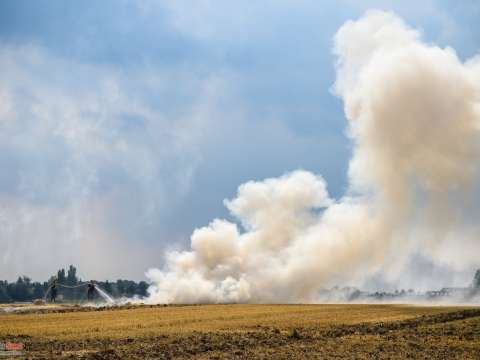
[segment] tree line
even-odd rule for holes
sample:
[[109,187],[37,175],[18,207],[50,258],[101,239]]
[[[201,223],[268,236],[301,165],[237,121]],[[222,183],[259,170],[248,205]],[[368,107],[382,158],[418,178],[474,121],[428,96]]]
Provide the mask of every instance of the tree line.
[[[84,283],[77,275],[77,268],[71,264],[67,270],[62,268],[58,270],[56,276],[51,276],[49,280],[44,282],[32,281],[28,276],[21,276],[14,282],[5,281],[0,280],[0,303],[32,301],[36,299],[43,299],[52,282],[56,279],[58,284],[73,287]],[[113,282],[108,281],[96,281],[94,282],[113,297],[131,297],[138,296],[143,297],[147,295],[148,284],[144,281],[137,282],[130,280],[124,280],[120,279]],[[85,294],[85,290],[81,287],[74,288],[60,287],[59,299],[63,301],[75,301],[82,300]]]

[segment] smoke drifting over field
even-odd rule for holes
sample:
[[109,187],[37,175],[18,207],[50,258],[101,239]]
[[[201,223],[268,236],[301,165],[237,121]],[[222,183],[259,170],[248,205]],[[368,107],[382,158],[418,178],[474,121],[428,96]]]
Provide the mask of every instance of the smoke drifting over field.
[[476,194],[479,148],[480,94],[480,59],[476,58],[463,63],[450,48],[443,49],[423,42],[418,31],[409,27],[394,14],[372,10],[359,20],[346,22],[336,34],[334,51],[337,58],[337,77],[334,87],[334,93],[343,99],[354,149],[349,168],[350,185],[345,197],[337,201],[329,197],[323,177],[304,171],[296,171],[277,178],[245,183],[239,187],[237,197],[224,203],[239,223],[216,219],[207,226],[194,231],[191,237],[191,251],[168,252],[165,268],[148,270],[147,275],[154,285],[150,289],[150,301],[166,303],[227,302],[307,302],[316,300],[320,288],[340,283],[359,284],[369,276],[381,272],[386,281],[398,278],[411,256],[421,256],[459,271],[475,264],[480,246],[476,236],[480,230],[474,220],[478,212],[472,199]]

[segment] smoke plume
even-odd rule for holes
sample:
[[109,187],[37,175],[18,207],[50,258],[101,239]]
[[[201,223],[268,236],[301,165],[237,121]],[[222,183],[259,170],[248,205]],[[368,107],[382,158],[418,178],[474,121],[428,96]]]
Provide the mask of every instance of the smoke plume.
[[349,168],[349,187],[343,199],[335,200],[329,197],[326,184],[322,177],[306,171],[294,171],[278,178],[247,182],[239,187],[237,197],[224,203],[238,223],[216,219],[207,226],[193,231],[190,251],[168,252],[163,270],[152,269],[146,274],[152,282],[149,301],[164,303],[229,302],[315,302],[320,289],[339,283],[359,284],[370,276],[381,273],[386,281],[397,279],[412,256],[420,256],[459,272],[474,265],[480,246],[476,236],[480,230],[475,220],[478,210],[473,199],[477,195],[480,111],[480,59],[475,58],[462,63],[452,48],[440,48],[422,41],[420,32],[408,26],[394,14],[371,10],[359,20],[346,22],[335,35],[336,81],[332,91],[344,100],[345,113],[349,122],[348,133],[353,143],[353,153]]

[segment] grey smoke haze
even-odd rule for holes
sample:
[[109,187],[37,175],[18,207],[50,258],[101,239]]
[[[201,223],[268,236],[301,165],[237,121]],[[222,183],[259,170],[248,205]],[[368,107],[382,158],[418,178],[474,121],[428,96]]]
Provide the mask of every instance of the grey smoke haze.
[[344,197],[337,201],[329,197],[326,184],[321,176],[302,170],[261,181],[250,181],[240,186],[234,199],[224,202],[236,222],[218,219],[192,233],[190,250],[167,253],[165,268],[148,270],[147,276],[153,282],[149,301],[162,303],[229,302],[315,302],[319,289],[339,284],[360,285],[379,283],[408,285],[412,261],[418,270],[429,268],[430,264],[438,269],[444,268],[460,277],[480,264],[478,256],[480,248],[478,224],[473,220],[479,214],[471,200],[477,192],[480,112],[480,59],[474,58],[462,63],[452,48],[442,48],[423,42],[419,31],[408,26],[392,12],[370,11],[358,20],[345,23],[335,35],[336,79],[332,91],[343,100],[353,152],[349,167],[349,187]]
[[[221,81],[210,78],[199,79],[192,76],[188,81],[192,90],[203,94],[181,114],[172,114],[166,108],[162,111],[148,102],[149,85],[162,94],[161,84],[170,82],[171,73],[151,72],[146,68],[124,72],[109,66],[95,66],[67,60],[37,46],[12,46],[0,44],[0,67],[5,68],[0,86],[0,163],[2,167],[0,204],[1,278],[14,279],[22,273],[43,281],[60,267],[71,263],[81,268],[82,276],[115,278],[119,276],[142,277],[145,261],[153,261],[150,250],[160,251],[163,244],[153,242],[149,250],[137,242],[139,236],[148,241],[152,234],[159,235],[154,223],[166,211],[159,204],[169,203],[171,207],[187,192],[193,172],[200,160],[196,150],[213,112],[212,105],[222,87]],[[184,89],[178,89],[186,98],[190,94]]]
[[[176,248],[184,245],[192,228],[219,212],[210,199],[235,190],[229,183],[239,184],[237,179],[294,167],[298,160],[313,167],[318,162],[327,164],[332,161],[324,150],[335,148],[339,154],[346,151],[339,141],[322,132],[322,142],[296,135],[285,123],[273,118],[258,120],[248,118],[241,99],[234,93],[238,75],[226,70],[205,73],[181,66],[173,68],[141,66],[123,67],[85,62],[63,57],[37,44],[20,45],[2,43],[0,39],[0,68],[4,69],[0,86],[0,279],[14,280],[24,274],[42,282],[59,269],[74,263],[83,279],[125,278],[144,279],[144,270],[159,263],[159,254],[166,248]],[[327,155],[315,158],[310,156],[313,148]],[[252,168],[249,157],[257,157],[256,168]],[[283,145],[293,150],[282,155]],[[233,162],[234,171],[225,171]]]

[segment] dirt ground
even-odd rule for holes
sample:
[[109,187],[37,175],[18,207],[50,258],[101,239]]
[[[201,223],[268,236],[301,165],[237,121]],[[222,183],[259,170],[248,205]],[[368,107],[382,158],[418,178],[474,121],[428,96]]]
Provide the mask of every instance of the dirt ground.
[[36,309],[27,306],[24,311],[0,312],[0,342],[22,342],[26,347],[25,358],[84,359],[192,359],[247,359],[251,358],[270,359],[453,359],[480,359],[480,307],[435,307],[396,305],[207,305],[185,306],[131,306],[114,308],[90,308],[65,306]]

